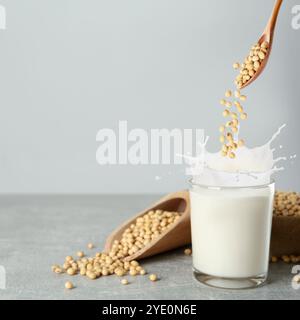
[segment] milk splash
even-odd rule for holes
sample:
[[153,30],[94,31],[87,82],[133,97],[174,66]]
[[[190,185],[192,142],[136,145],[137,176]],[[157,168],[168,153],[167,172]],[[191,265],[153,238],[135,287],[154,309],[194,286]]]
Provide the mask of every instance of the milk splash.
[[206,138],[204,143],[200,145],[200,153],[197,157],[185,156],[184,157],[189,166],[187,174],[192,176],[194,183],[208,186],[231,187],[235,187],[256,186],[268,184],[272,181],[272,175],[276,172],[284,170],[284,167],[277,167],[277,163],[288,159],[285,157],[274,158],[275,149],[272,149],[271,145],[285,127],[287,126],[283,124],[265,145],[259,147],[253,148],[242,147],[237,150],[235,159],[224,158],[220,153],[209,153],[206,148],[209,138],[209,137]]

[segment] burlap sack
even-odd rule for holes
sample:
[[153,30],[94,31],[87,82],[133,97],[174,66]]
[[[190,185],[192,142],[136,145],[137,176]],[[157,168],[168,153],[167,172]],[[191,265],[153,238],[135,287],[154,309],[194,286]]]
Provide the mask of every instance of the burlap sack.
[[275,216],[273,219],[272,235],[271,240],[271,255],[279,257],[283,255],[300,255],[300,216]]

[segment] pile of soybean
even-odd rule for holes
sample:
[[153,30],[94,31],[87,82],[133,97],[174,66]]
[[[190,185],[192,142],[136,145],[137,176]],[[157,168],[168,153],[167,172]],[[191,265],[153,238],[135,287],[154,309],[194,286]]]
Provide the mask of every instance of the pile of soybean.
[[[104,276],[115,275],[122,278],[120,283],[126,286],[130,282],[124,277],[128,274],[131,276],[143,275],[147,274],[146,270],[140,265],[138,261],[125,261],[127,257],[137,252],[150,243],[158,237],[167,232],[169,228],[181,218],[180,212],[171,212],[160,210],[153,210],[140,217],[128,228],[124,232],[120,240],[115,240],[110,251],[106,253],[102,252],[97,252],[93,257],[87,257],[82,250],[77,252],[77,258],[68,255],[62,265],[52,265],[52,271],[57,274],[66,274],[70,276],[80,275],[89,279],[94,280]],[[149,281],[158,281],[157,274],[149,274]],[[69,281],[65,283],[65,289],[71,289],[75,286]],[[191,255],[191,250],[187,249],[184,251],[186,255]],[[92,249],[94,245],[90,243],[87,249]]]

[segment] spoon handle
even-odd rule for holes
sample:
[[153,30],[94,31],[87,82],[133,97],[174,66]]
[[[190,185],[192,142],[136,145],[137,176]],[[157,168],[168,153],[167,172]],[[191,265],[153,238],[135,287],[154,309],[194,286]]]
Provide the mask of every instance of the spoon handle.
[[283,0],[277,0],[275,4],[270,18],[265,31],[265,34],[268,34],[271,40],[273,37],[273,36],[277,20],[278,15],[282,4]]

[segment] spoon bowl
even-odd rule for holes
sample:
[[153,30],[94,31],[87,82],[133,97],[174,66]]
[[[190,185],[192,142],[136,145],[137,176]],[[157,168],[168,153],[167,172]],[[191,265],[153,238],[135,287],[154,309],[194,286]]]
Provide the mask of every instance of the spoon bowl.
[[263,33],[257,43],[261,45],[263,42],[267,42],[269,44],[268,49],[266,53],[266,55],[259,68],[251,79],[241,86],[241,89],[243,89],[249,85],[253,82],[261,75],[265,68],[268,62],[271,52],[273,43],[274,33],[276,25],[277,19],[283,0],[277,0],[273,9],[271,16]]

